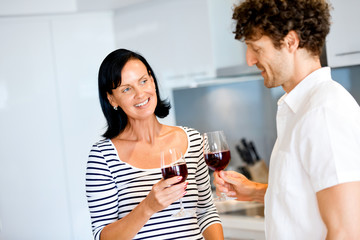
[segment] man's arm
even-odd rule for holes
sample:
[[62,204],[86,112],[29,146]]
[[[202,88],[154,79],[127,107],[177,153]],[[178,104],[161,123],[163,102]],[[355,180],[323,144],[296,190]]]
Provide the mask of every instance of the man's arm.
[[317,193],[317,198],[321,216],[327,228],[327,240],[346,240],[356,240],[360,239],[360,181],[352,182],[344,183],[322,190]]

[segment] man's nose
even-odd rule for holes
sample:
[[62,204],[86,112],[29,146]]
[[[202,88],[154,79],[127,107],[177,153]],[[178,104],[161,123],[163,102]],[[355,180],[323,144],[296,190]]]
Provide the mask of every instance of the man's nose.
[[252,66],[256,64],[257,63],[257,59],[254,53],[248,48],[247,47],[246,54],[246,61],[249,66]]

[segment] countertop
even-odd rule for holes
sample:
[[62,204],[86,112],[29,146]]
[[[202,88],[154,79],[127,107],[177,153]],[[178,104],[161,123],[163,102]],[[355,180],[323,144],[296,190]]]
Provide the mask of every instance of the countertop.
[[260,203],[252,202],[245,202],[233,200],[227,200],[229,201],[215,203],[219,213],[222,223],[224,231],[225,239],[232,240],[244,240],[246,239],[261,240],[265,239],[264,226],[264,205]]

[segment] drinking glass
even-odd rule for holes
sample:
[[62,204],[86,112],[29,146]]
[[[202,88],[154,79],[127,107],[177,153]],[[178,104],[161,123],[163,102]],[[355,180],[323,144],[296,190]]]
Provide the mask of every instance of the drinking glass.
[[[176,150],[176,149],[172,148],[161,152],[161,170],[163,178],[166,179],[176,176],[182,176],[182,178],[180,182],[179,182],[175,184],[179,184],[185,181],[188,175],[188,172],[186,162],[182,152]],[[191,216],[195,213],[194,212],[189,210],[185,210],[182,203],[182,198],[180,198],[180,210],[172,215],[172,217],[179,218],[177,217]]]
[[[203,134],[204,142],[203,140],[204,145],[203,147],[204,151],[204,155],[205,161],[209,168],[214,171],[220,171],[225,169],[228,165],[230,161],[231,156],[228,144],[226,140],[225,135],[223,131],[215,131],[213,132],[208,132]],[[232,199],[237,199],[233,198],[227,197],[225,193],[221,193],[221,195],[215,198],[214,201],[219,202]]]

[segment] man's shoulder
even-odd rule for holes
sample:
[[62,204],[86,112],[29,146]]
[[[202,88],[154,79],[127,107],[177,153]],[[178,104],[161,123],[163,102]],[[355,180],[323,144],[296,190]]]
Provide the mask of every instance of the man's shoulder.
[[343,108],[345,104],[346,105],[350,105],[354,107],[359,107],[352,95],[341,85],[335,81],[332,80],[328,81],[324,81],[318,84],[312,89],[310,94],[306,101],[310,103],[309,107],[312,108],[322,108],[322,107],[334,109],[337,107]]

